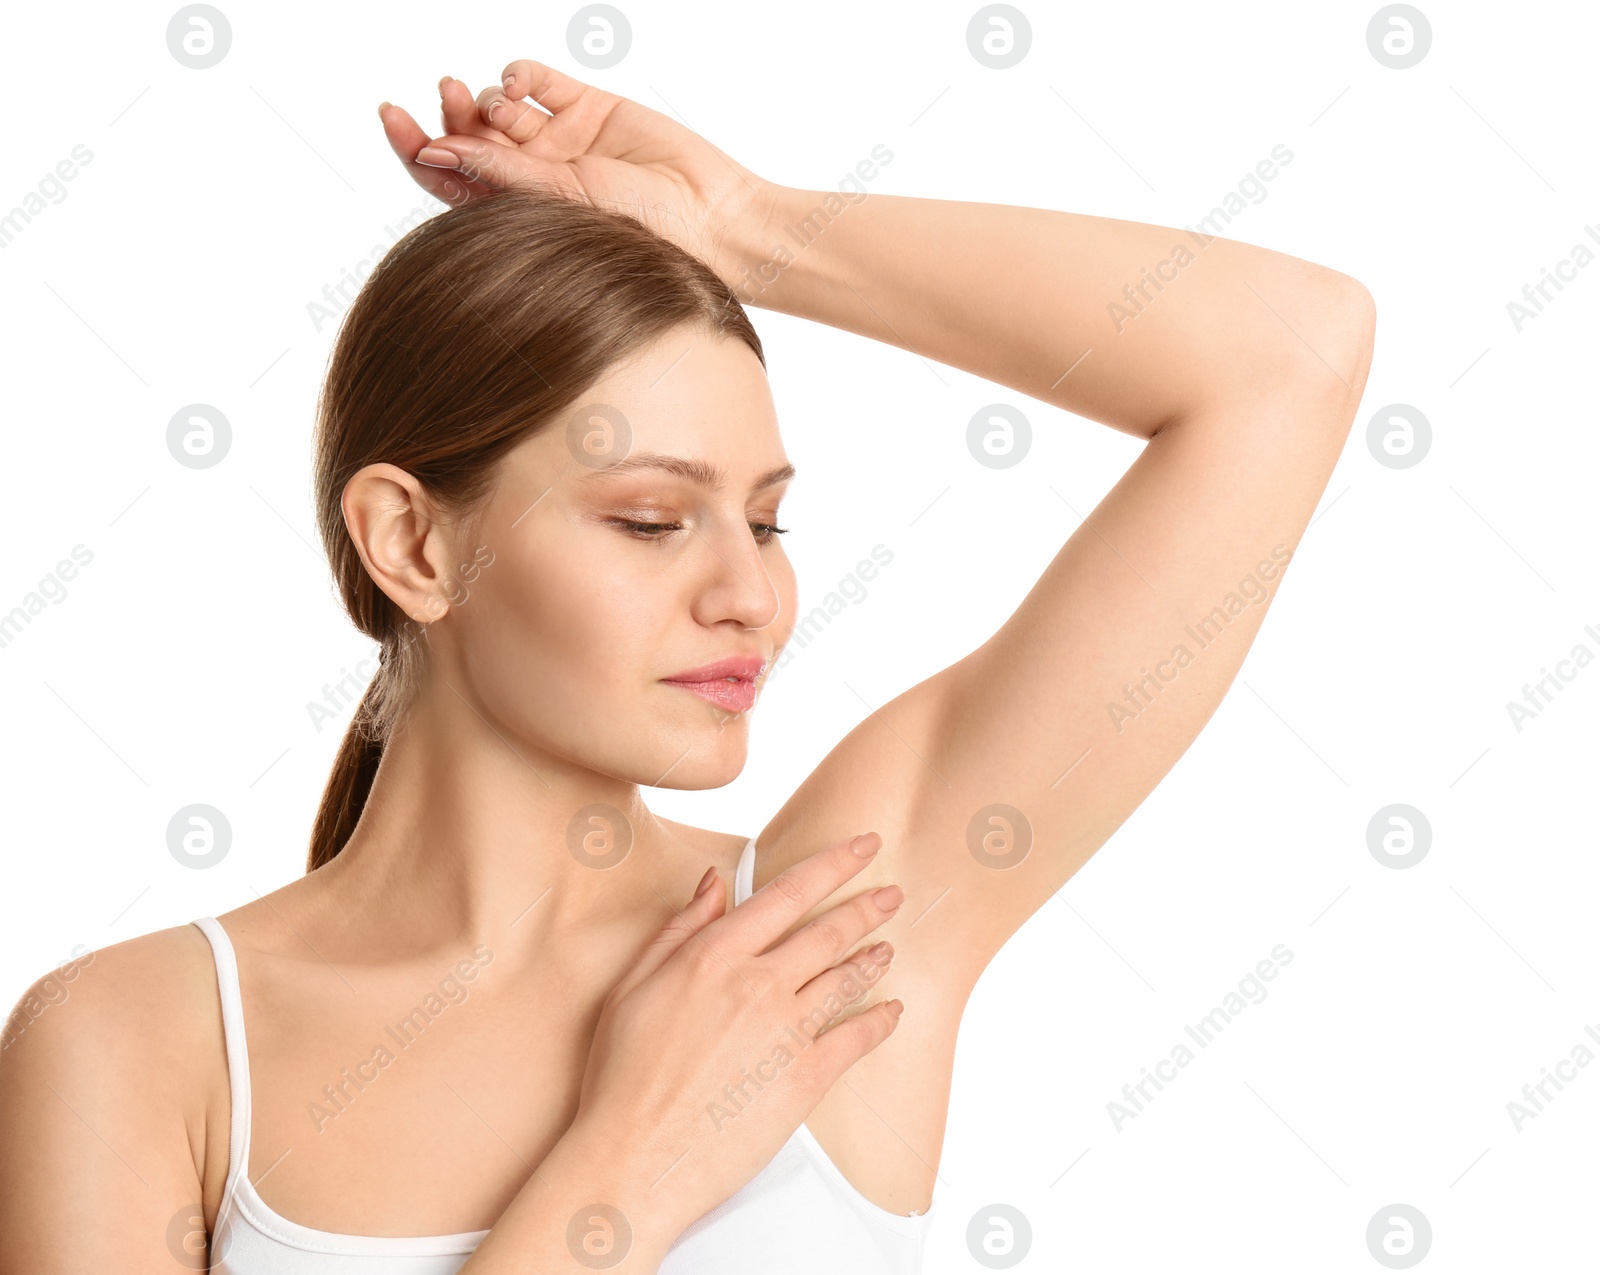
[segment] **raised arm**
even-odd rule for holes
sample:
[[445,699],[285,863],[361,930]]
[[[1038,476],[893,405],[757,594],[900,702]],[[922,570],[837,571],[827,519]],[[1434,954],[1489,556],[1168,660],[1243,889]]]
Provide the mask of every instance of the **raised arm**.
[[[905,347],[1149,441],[1129,471],[1071,536],[1018,610],[978,649],[874,712],[837,746],[758,837],[757,886],[819,845],[870,827],[887,843],[868,878],[905,887],[910,919],[937,905],[929,923],[896,925],[897,980],[926,969],[937,988],[969,985],[1001,944],[1109,838],[1190,745],[1235,677],[1339,454],[1366,382],[1376,318],[1372,297],[1350,276],[1274,251],[1155,225],[1043,209],[791,188],[768,182],[671,118],[526,58],[506,65],[505,88],[441,84],[445,136],[431,140],[402,109],[386,104],[381,113],[389,142],[416,181],[452,203],[500,187],[547,183],[632,215],[704,258],[746,301]],[[896,1033],[902,1049],[914,1049],[915,1024]],[[954,1037],[933,1027],[924,1045]]]
[[1347,275],[1263,248],[1142,223],[1029,208],[872,195],[853,205],[829,192],[777,188],[737,240],[744,263],[769,261],[787,226],[808,225],[816,237],[766,280],[756,273],[745,291],[753,303],[873,336],[1150,441],[1124,476],[1072,534],[1017,611],[979,648],[870,715],[818,768],[760,838],[771,871],[811,838],[858,824],[882,829],[887,842],[883,868],[908,889],[908,916],[939,903],[930,923],[896,941],[965,987],[1008,937],[1109,838],[1188,748],[1234,679],[1336,462],[1360,399],[1371,359],[1375,311],[1367,289]]
[[1335,406],[1310,415],[1326,424],[1341,416],[1342,396],[1358,396],[1372,337],[1373,304],[1364,287],[1347,275],[1270,249],[1150,224],[1027,207],[870,194],[854,202],[840,193],[766,185],[761,201],[722,240],[736,250],[721,268],[745,301],[892,343],[1145,439],[1218,408],[1225,412],[1252,398],[1264,378],[1328,396]]

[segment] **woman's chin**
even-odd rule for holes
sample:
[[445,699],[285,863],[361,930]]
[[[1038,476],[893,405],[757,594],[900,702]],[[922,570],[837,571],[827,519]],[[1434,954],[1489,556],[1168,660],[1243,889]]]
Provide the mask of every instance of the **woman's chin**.
[[674,752],[661,763],[665,772],[653,782],[641,780],[643,786],[691,790],[712,789],[731,783],[742,771],[747,759],[747,736],[742,716],[728,722],[720,731],[713,729],[696,736],[680,736],[681,742]]

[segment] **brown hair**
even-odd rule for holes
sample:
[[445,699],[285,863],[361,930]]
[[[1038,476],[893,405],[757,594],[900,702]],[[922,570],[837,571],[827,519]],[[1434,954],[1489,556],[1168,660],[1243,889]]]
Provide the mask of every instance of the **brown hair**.
[[447,517],[472,519],[493,487],[499,460],[518,443],[547,427],[619,362],[679,325],[694,325],[745,342],[766,366],[760,340],[733,291],[707,264],[625,213],[609,211],[551,189],[523,188],[495,192],[447,210],[416,226],[391,247],[362,286],[341,324],[318,401],[314,443],[314,484],[318,526],[344,608],[359,629],[380,643],[380,664],[341,742],[313,825],[307,872],[326,864],[343,848],[360,817],[385,746],[397,728],[426,668],[424,626],[407,618],[369,576],[347,531],[340,502],[348,479],[369,463],[389,462],[414,476]]

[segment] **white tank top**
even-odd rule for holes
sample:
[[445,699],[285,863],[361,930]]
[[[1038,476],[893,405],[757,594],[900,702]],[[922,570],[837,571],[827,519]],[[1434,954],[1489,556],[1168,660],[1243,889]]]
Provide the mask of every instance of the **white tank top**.
[[[810,1275],[830,1271],[861,1275],[919,1275],[929,1214],[901,1216],[872,1203],[851,1185],[803,1122],[770,1162],[740,1190],[687,1227],[659,1266],[659,1275]],[[248,1177],[251,1091],[237,964],[231,940],[214,917],[194,920],[211,943],[218,976],[231,1097],[230,1160],[216,1226],[211,1237],[211,1271],[218,1275],[393,1275],[400,1257],[407,1275],[454,1275],[489,1231],[485,1230],[419,1237],[373,1237],[329,1232],[303,1226],[277,1214],[262,1200]],[[754,868],[754,837],[743,848],[733,883],[735,907],[750,895]]]

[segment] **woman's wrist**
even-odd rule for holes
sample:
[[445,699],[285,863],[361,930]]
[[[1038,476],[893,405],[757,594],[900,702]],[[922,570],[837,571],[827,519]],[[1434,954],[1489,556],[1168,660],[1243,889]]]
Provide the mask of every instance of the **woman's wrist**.
[[590,1124],[576,1123],[550,1150],[462,1269],[462,1275],[495,1275],[500,1271],[524,1273],[530,1269],[562,1275],[605,1269],[615,1275],[653,1275],[684,1227],[683,1208],[666,1185],[653,1185],[636,1141],[612,1138]]
[[581,1180],[600,1184],[600,1198],[617,1210],[627,1222],[636,1247],[662,1256],[690,1222],[703,1213],[705,1205],[684,1199],[677,1188],[682,1176],[671,1173],[672,1161],[655,1154],[644,1129],[615,1130],[593,1117],[580,1114],[557,1144],[566,1170]]
[[755,193],[748,198],[740,214],[729,222],[719,236],[716,269],[745,305],[770,306],[773,287],[802,251],[806,211],[827,197],[824,192],[813,192],[760,180]]

